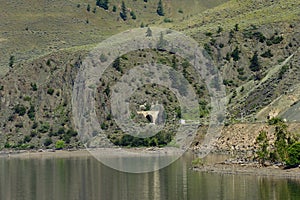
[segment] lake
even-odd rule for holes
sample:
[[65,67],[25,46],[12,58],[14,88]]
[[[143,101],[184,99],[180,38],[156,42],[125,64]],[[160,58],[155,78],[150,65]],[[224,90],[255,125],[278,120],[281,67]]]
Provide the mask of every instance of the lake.
[[120,172],[105,166],[88,154],[77,156],[67,156],[63,157],[49,156],[42,156],[0,157],[0,200],[17,200],[22,199],[35,200],[44,200],[48,199],[63,200],[77,200],[91,199],[118,200],[122,199],[126,200],[163,199],[179,200],[190,199],[257,199],[300,199],[300,180],[258,176],[218,174],[193,171],[190,169],[191,165],[191,160],[194,158],[192,154],[186,154],[175,162],[168,166],[158,171],[147,173],[137,174]]

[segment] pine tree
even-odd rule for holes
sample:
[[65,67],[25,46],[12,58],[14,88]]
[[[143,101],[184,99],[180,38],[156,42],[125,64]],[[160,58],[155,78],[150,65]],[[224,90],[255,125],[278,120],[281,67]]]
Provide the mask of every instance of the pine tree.
[[260,69],[260,65],[258,59],[258,55],[256,51],[250,61],[250,63],[251,63],[249,67],[251,70],[252,71],[259,71]]
[[115,12],[117,11],[117,8],[114,4],[113,7],[112,11]]
[[164,16],[164,12],[163,7],[162,0],[159,0],[158,6],[157,9],[157,14],[160,16]]
[[234,61],[238,61],[240,57],[239,56],[239,49],[237,46],[231,54],[232,57]]
[[157,44],[157,49],[160,50],[164,50],[166,46],[168,43],[163,37],[163,33],[161,31],[159,40]]
[[152,31],[149,26],[146,33],[146,37],[151,37],[152,35]]
[[12,68],[14,64],[15,58],[12,54],[9,59],[9,67]]
[[97,0],[96,3],[96,5],[104,9],[104,10],[108,10],[109,6],[108,8],[108,0]]
[[120,14],[120,16],[125,22],[127,19],[127,9],[125,4],[123,0],[122,3],[121,10]]

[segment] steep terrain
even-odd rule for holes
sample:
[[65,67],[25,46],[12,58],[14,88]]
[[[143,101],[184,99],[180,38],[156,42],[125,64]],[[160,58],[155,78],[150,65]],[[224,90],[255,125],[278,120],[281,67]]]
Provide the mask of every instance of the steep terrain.
[[[35,2],[31,5],[23,4],[3,3],[0,26],[1,62],[3,76],[0,82],[1,113],[0,118],[1,131],[0,138],[0,149],[5,148],[22,149],[55,148],[57,141],[63,141],[66,148],[81,147],[72,119],[71,99],[73,82],[84,58],[94,45],[116,32],[143,25],[167,27],[180,31],[194,38],[210,55],[221,73],[228,97],[227,115],[225,121],[227,125],[219,142],[220,150],[246,144],[251,144],[269,116],[286,118],[287,122],[293,122],[291,131],[299,135],[299,117],[297,110],[299,109],[300,71],[299,55],[300,37],[300,4],[297,0],[251,1],[238,1],[232,0],[211,9],[205,10],[213,6],[205,3],[190,0],[188,4],[181,1],[164,1],[165,17],[159,17],[156,12],[157,2],[136,1],[125,1],[128,11],[133,10],[137,16],[137,20],[129,19],[123,22],[119,14],[121,5],[120,1],[111,1],[108,11],[95,6],[95,1],[80,3],[73,1]],[[138,51],[121,57],[120,64],[122,72],[112,66],[108,69],[101,85],[97,86],[99,92],[96,98],[100,105],[97,109],[97,115],[103,129],[106,129],[111,140],[117,144],[126,143],[123,145],[140,146],[139,140],[135,144],[126,142],[110,115],[109,89],[123,74],[140,60],[158,62],[171,66],[174,62],[174,55],[156,50],[147,52]],[[167,127],[165,136],[172,132],[181,116],[175,98],[169,91],[154,85],[147,85],[132,97],[131,107],[134,120],[139,123],[148,123],[147,119],[136,114],[142,104],[146,107],[155,102],[164,103],[169,114],[169,122],[174,124]],[[185,67],[184,60],[175,57],[179,72],[184,73],[199,95],[201,117],[207,117],[209,109],[208,93],[203,83],[195,81],[194,72],[191,66]],[[159,143],[158,139],[146,142],[156,147]],[[17,16],[9,12],[13,9],[22,10]],[[199,128],[198,141],[206,132]],[[117,8],[117,12],[111,11],[114,4]],[[91,4],[91,10],[87,11],[87,4]],[[216,6],[223,1],[215,1]],[[201,143],[195,141],[196,146]],[[241,137],[245,133],[246,137]]]

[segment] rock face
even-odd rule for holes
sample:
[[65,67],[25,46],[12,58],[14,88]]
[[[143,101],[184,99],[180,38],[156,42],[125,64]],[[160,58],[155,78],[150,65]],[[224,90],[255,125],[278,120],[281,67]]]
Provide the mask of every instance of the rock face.
[[80,52],[68,54],[66,51],[45,56],[34,61],[25,63],[15,67],[5,76],[0,81],[1,88],[0,93],[1,106],[0,121],[1,129],[0,148],[27,149],[54,148],[56,140],[63,140],[65,143],[65,148],[76,148],[82,145],[78,142],[77,133],[74,129],[72,119],[72,107],[71,102],[73,82],[81,63],[81,56],[85,52]]

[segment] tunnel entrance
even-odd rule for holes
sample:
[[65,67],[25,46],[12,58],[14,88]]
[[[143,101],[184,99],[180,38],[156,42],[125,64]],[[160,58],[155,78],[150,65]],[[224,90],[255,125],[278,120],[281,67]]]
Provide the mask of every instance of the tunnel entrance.
[[147,116],[146,114],[146,119],[151,123],[153,123],[153,118],[149,113]]

